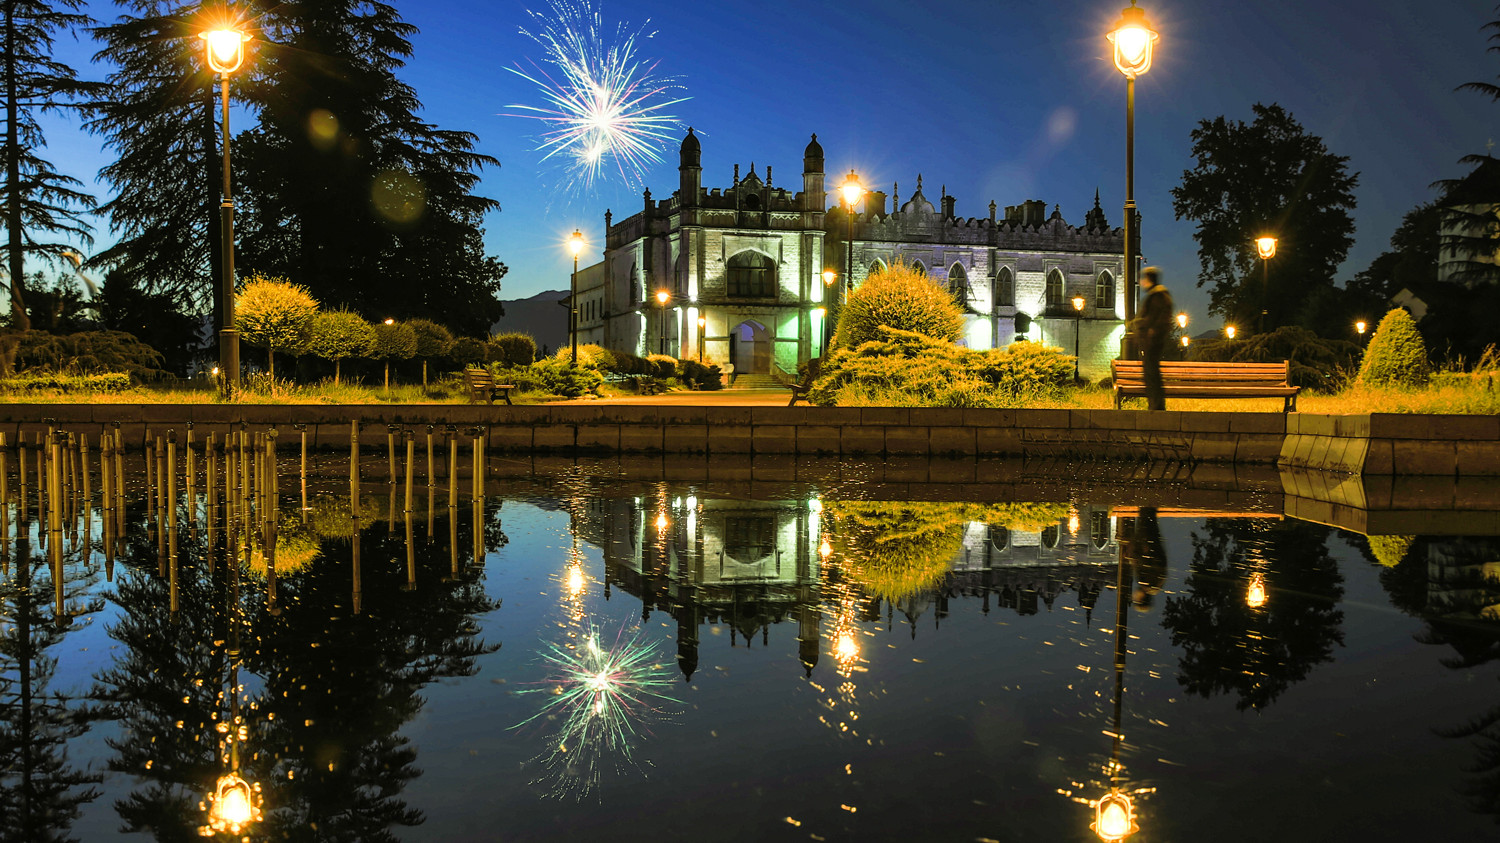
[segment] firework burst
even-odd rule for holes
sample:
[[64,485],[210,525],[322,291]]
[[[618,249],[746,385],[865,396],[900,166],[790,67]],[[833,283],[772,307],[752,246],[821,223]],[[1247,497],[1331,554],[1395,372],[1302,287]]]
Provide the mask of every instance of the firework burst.
[[665,713],[663,706],[679,702],[668,693],[673,681],[668,665],[658,662],[653,644],[643,639],[640,629],[627,637],[623,628],[612,645],[601,645],[597,632],[589,629],[583,644],[573,649],[553,644],[543,657],[552,669],[552,676],[531,693],[546,693],[546,700],[535,714],[517,727],[541,721],[559,723],[556,733],[549,736],[547,750],[532,760],[546,771],[536,782],[550,784],[555,796],[585,795],[598,785],[604,771],[634,766],[634,741],[639,737],[638,724]]
[[520,32],[536,41],[545,50],[541,63],[532,62],[530,71],[517,67],[510,70],[538,87],[545,105],[508,105],[520,115],[546,123],[538,148],[544,161],[559,155],[566,163],[572,187],[586,191],[610,173],[616,173],[628,187],[642,183],[646,169],[663,160],[663,153],[683,124],[664,110],[687,99],[673,94],[682,89],[674,77],[656,76],[657,63],[638,58],[639,43],[653,34],[618,24],[611,32],[589,0],[574,3],[553,0],[549,14],[527,11],[535,30],[522,27]]

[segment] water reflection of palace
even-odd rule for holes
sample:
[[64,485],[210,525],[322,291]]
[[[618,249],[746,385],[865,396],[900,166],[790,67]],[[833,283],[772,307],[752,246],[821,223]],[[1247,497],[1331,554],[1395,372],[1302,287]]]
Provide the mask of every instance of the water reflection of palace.
[[[834,600],[828,583],[851,580],[841,571],[837,555],[825,561],[827,518],[819,501],[705,500],[664,495],[644,498],[598,498],[569,505],[577,538],[602,548],[607,596],[615,587],[641,599],[643,620],[658,610],[677,621],[679,665],[688,678],[696,670],[703,627],[727,626],[731,646],[769,645],[772,625],[796,624],[799,656],[809,672],[817,664],[827,631],[821,623],[824,608]],[[1039,530],[1012,529],[1002,525],[971,522],[953,528],[963,532],[961,545],[948,562],[947,574],[936,585],[898,598],[869,596],[859,602],[858,621],[892,620],[896,611],[904,615],[915,637],[918,620],[929,614],[938,626],[955,599],[977,599],[986,614],[993,605],[1025,615],[1053,609],[1071,591],[1079,608],[1090,614],[1102,588],[1114,582],[1120,549],[1109,508],[1080,507],[1058,522]]]

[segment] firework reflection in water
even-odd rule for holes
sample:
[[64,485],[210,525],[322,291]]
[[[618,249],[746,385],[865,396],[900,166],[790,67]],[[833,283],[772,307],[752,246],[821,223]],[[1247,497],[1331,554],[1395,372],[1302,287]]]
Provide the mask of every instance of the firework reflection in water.
[[568,162],[568,187],[580,191],[590,189],[610,171],[617,171],[627,187],[643,183],[646,168],[663,161],[663,152],[683,127],[680,121],[663,110],[687,99],[671,95],[682,88],[673,77],[655,76],[656,63],[637,59],[638,42],[653,35],[642,30],[629,31],[623,22],[608,32],[598,11],[588,2],[552,1],[549,14],[527,11],[537,30],[519,29],[546,51],[541,65],[532,62],[532,70],[508,69],[539,87],[544,106],[517,104],[507,106],[548,125],[537,148],[545,160],[561,155]]
[[545,784],[554,797],[582,797],[597,787],[605,770],[616,772],[635,767],[634,744],[645,721],[669,714],[662,706],[681,702],[668,693],[674,681],[670,663],[657,661],[654,643],[645,640],[640,629],[628,635],[623,627],[612,645],[601,644],[597,630],[589,628],[582,645],[572,648],[552,644],[543,656],[553,673],[540,687],[527,692],[548,695],[538,712],[516,727],[538,722],[556,722],[560,727],[547,740],[547,749],[531,761],[544,769],[533,784]]

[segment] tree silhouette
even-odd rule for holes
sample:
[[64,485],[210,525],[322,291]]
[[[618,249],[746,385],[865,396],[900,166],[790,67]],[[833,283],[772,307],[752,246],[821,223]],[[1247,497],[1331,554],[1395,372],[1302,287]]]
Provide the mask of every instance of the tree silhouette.
[[[1183,595],[1167,598],[1162,624],[1171,632],[1173,644],[1182,648],[1177,680],[1185,689],[1208,698],[1222,692],[1238,695],[1237,709],[1266,707],[1291,685],[1306,678],[1315,665],[1332,660],[1333,647],[1343,645],[1342,612],[1335,607],[1343,595],[1343,578],[1326,545],[1327,527],[1304,522],[1287,522],[1269,526],[1257,521],[1211,518],[1193,536],[1194,554]],[[1269,595],[1265,606],[1250,608],[1246,597],[1253,575],[1262,571]]]

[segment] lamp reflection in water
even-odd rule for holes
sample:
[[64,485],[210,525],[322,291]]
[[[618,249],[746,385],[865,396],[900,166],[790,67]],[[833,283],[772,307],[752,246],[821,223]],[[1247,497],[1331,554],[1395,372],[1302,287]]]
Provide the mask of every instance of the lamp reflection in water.
[[227,535],[225,561],[230,581],[229,598],[229,643],[225,654],[230,661],[226,693],[230,702],[230,715],[228,721],[220,720],[216,729],[223,735],[228,757],[228,771],[217,779],[214,789],[199,806],[207,815],[207,823],[198,829],[201,836],[208,837],[223,833],[238,835],[250,825],[262,819],[260,785],[252,785],[240,776],[240,758],[239,745],[247,738],[247,727],[240,713],[238,671],[240,657],[239,566],[232,549],[237,541]]
[[1262,572],[1255,572],[1252,576],[1246,595],[1246,602],[1249,607],[1255,609],[1263,608],[1268,601],[1268,596],[1264,576]]

